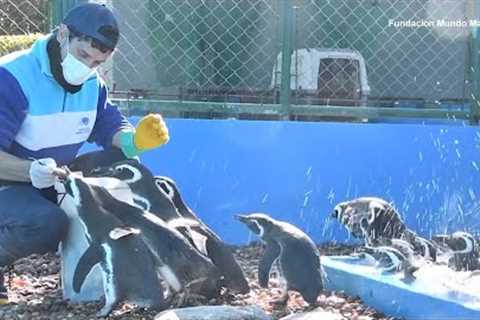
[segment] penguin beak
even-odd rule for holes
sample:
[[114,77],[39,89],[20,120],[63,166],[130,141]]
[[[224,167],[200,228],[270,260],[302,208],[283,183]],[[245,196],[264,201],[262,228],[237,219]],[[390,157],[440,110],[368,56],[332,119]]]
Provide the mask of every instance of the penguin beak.
[[257,234],[260,234],[261,231],[258,226],[255,220],[245,215],[234,215],[235,218],[246,225],[250,230]]
[[248,216],[237,214],[238,215],[234,215],[235,219],[236,219],[243,223],[248,223],[249,221],[249,220]]

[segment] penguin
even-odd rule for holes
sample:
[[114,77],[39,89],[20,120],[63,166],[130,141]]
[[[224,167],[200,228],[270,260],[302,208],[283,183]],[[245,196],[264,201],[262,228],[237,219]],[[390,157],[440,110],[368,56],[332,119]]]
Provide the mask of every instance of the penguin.
[[406,241],[398,239],[392,239],[388,241],[389,245],[373,246],[366,246],[359,249],[360,252],[366,254],[370,261],[372,257],[377,262],[375,266],[379,268],[383,274],[386,274],[398,272],[403,272],[403,276],[402,280],[407,283],[410,283],[415,280],[414,272],[420,268],[415,263],[413,247]]
[[116,178],[128,184],[132,192],[134,201],[141,207],[148,210],[166,222],[168,226],[177,230],[198,250],[208,257],[218,269],[222,277],[222,285],[240,293],[248,293],[250,288],[243,272],[235,258],[231,249],[207,226],[197,216],[184,202],[174,181],[166,177],[154,177],[148,169],[137,161],[133,160],[119,161],[111,166],[97,169],[92,174],[96,176],[107,176]]
[[361,197],[353,200],[340,203],[335,207],[331,217],[339,220],[353,236],[364,239],[367,246],[377,246],[383,244],[387,241],[393,239],[402,239],[408,242],[413,246],[415,254],[417,254],[428,260],[435,262],[437,254],[437,246],[432,242],[419,236],[405,225],[396,209],[391,204],[380,198],[372,197]]
[[161,193],[162,189],[170,198],[180,214],[184,218],[191,219],[199,222],[198,226],[191,228],[206,237],[205,247],[207,255],[217,267],[223,276],[223,284],[228,288],[243,294],[248,293],[250,290],[248,282],[240,266],[234,256],[231,247],[221,240],[219,236],[205,224],[200,220],[194,211],[190,209],[184,201],[178,188],[174,180],[168,177],[162,176],[155,176],[154,180]]
[[98,168],[108,166],[113,162],[125,160],[125,157],[121,149],[117,148],[108,148],[110,149],[94,151],[83,154],[74,159],[68,166],[69,170],[73,172],[80,172],[86,177],[93,171]]
[[361,197],[355,199],[337,204],[334,208],[331,218],[335,218],[351,232],[354,237],[366,239],[365,240],[368,245],[372,245],[382,238],[400,238],[406,229],[405,225],[396,209],[391,204],[380,198],[374,197]]
[[258,277],[260,286],[264,287],[268,287],[268,280],[270,271],[274,262],[276,262],[281,275],[286,283],[284,289],[281,300],[274,302],[276,303],[286,304],[288,300],[288,290],[294,290],[299,292],[302,296],[304,300],[310,304],[315,304],[318,296],[323,289],[322,276],[319,251],[313,241],[302,231],[296,227],[286,222],[275,220],[267,215],[262,213],[255,213],[247,215],[235,215],[238,220],[246,225],[250,230],[259,235],[266,244],[266,248],[258,268]]
[[433,262],[437,262],[438,246],[434,242],[419,236],[414,232],[409,229],[406,229],[403,234],[401,238],[409,243],[413,246],[415,254],[417,254],[425,259]]
[[450,267],[457,271],[471,271],[480,269],[479,252],[478,246],[476,240],[470,233],[457,231],[450,235],[435,235],[432,237],[433,241],[447,246],[451,251],[453,255],[448,261],[449,267]]
[[[100,263],[103,280],[105,303],[97,315],[101,317],[106,317],[120,301],[125,300],[132,302],[140,306],[163,310],[167,307],[164,295],[164,291],[157,273],[153,258],[146,246],[139,236],[140,231],[127,226],[110,213],[116,208],[109,206],[104,193],[100,193],[74,174],[70,173],[63,181],[66,193],[72,197],[78,216],[84,227],[85,235],[90,245],[80,258],[74,272],[73,281],[73,287],[76,292],[80,292],[83,282],[94,265]],[[132,261],[141,261],[142,263],[131,264]]]
[[140,230],[138,236],[142,239],[149,251],[152,255],[162,278],[175,293],[183,292],[189,294],[200,295],[209,299],[218,296],[219,287],[218,282],[220,277],[217,269],[210,260],[193,247],[184,236],[174,229],[157,216],[149,212],[138,207],[116,199],[105,189],[99,186],[89,186],[102,200],[104,206],[108,206],[112,215],[129,227]]

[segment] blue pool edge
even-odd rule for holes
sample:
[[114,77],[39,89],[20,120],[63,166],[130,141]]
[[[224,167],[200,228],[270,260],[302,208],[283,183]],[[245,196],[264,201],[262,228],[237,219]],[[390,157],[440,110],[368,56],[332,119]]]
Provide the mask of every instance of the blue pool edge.
[[403,282],[394,276],[390,276],[371,274],[363,274],[356,269],[355,264],[351,257],[331,256],[324,256],[321,260],[322,267],[324,272],[324,279],[325,289],[331,291],[342,292],[349,296],[358,297],[367,305],[383,313],[388,316],[398,317],[408,320],[450,320],[476,320],[480,319],[480,309],[475,309],[465,305],[460,301],[454,301],[450,299],[443,299],[428,292],[428,290],[420,290],[409,285]]

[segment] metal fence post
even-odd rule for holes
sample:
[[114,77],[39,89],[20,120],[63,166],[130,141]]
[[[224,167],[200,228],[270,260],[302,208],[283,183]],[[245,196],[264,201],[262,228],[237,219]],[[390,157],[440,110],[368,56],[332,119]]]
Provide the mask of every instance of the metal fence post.
[[[470,35],[470,78],[472,82],[472,87],[471,98],[472,96],[471,124],[477,124],[480,120],[480,69],[480,61],[479,57],[480,53],[480,31],[478,26],[473,26]],[[476,21],[480,21],[480,6],[475,0],[474,4],[473,18]]]
[[283,0],[282,16],[281,20],[282,26],[282,54],[281,77],[281,81],[280,102],[282,106],[282,111],[285,118],[289,116],[290,111],[291,89],[290,91],[291,75],[291,58],[293,50],[294,20],[294,10],[291,0]]

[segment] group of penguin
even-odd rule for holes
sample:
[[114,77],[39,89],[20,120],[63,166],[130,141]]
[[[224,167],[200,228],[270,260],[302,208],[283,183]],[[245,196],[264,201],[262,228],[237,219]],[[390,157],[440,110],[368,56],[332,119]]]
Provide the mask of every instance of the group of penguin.
[[[153,176],[147,168],[135,160],[125,160],[108,167],[101,167],[82,174],[65,169],[66,173],[62,180],[67,195],[73,198],[77,217],[81,221],[89,246],[80,258],[74,272],[73,281],[73,289],[79,293],[87,275],[94,266],[99,264],[102,273],[105,303],[97,315],[102,317],[107,316],[120,301],[128,301],[139,306],[162,310],[170,307],[173,297],[201,296],[210,299],[216,297],[223,286],[240,293],[248,293],[249,285],[230,248],[207,226],[198,217],[184,202],[174,181],[166,177]],[[128,185],[132,193],[133,203],[121,201],[114,197],[106,188],[89,183],[85,177],[110,177],[119,179]]]
[[[120,301],[128,301],[138,306],[161,310],[172,307],[173,297],[200,296],[209,299],[217,297],[222,287],[244,294],[250,291],[249,285],[230,247],[225,243],[205,224],[198,217],[183,200],[175,182],[167,177],[155,176],[144,166],[136,160],[124,160],[105,167],[89,167],[88,155],[81,158],[83,165],[77,168],[75,164],[66,169],[61,181],[64,186],[66,195],[71,196],[76,210],[74,214],[81,221],[89,246],[80,258],[74,272],[73,289],[79,293],[90,270],[99,263],[102,272],[105,303],[96,316],[106,317]],[[295,290],[301,293],[305,301],[314,304],[323,288],[319,252],[314,242],[303,232],[291,224],[276,220],[262,213],[234,216],[264,240],[266,247],[258,267],[258,279],[261,287],[267,287],[272,268],[275,264],[283,280],[283,296],[272,303],[286,304],[288,300],[288,290]],[[108,177],[117,179],[129,186],[134,203],[128,203],[115,198],[106,188],[89,183],[87,177]]]
[[[128,301],[139,306],[162,310],[172,306],[173,297],[194,295],[210,299],[218,296],[222,287],[244,294],[250,291],[249,285],[229,246],[220,239],[185,203],[175,182],[167,177],[155,176],[144,166],[136,160],[124,160],[105,167],[92,167],[80,174],[68,171],[62,180],[67,194],[73,198],[78,217],[82,223],[89,246],[78,262],[73,276],[73,289],[79,292],[87,275],[96,264],[100,264],[102,272],[105,304],[97,315],[106,317],[120,301]],[[371,259],[386,272],[405,271],[405,279],[414,280],[413,273],[418,269],[415,262],[416,255],[432,261],[437,261],[440,250],[450,250],[453,254],[450,260],[451,266],[457,270],[472,270],[479,267],[477,243],[471,235],[460,231],[451,235],[438,235],[429,240],[420,237],[406,227],[396,209],[389,203],[379,198],[366,197],[340,203],[336,206],[329,218],[336,218],[355,237],[365,239],[365,245],[359,249],[360,254]],[[288,290],[298,291],[308,304],[315,304],[323,288],[320,253],[314,242],[301,230],[289,223],[276,220],[262,212],[245,215],[235,215],[236,219],[261,238],[266,246],[258,266],[258,280],[261,287],[268,288],[271,271],[275,265],[280,274],[283,292],[280,299],[272,302],[284,305],[288,300]],[[84,177],[109,177],[118,179],[129,185],[134,204],[118,200],[105,188],[88,183]]]
[[404,272],[403,281],[410,282],[415,280],[414,272],[424,263],[446,264],[456,271],[471,271],[480,269],[479,250],[476,238],[470,233],[459,231],[449,234],[442,234],[434,235],[429,239],[422,238],[406,226],[398,212],[392,204],[380,198],[374,197],[362,197],[337,204],[331,216],[345,226],[352,236],[364,240],[364,244],[353,254],[369,260],[376,266],[386,273],[395,272]]

